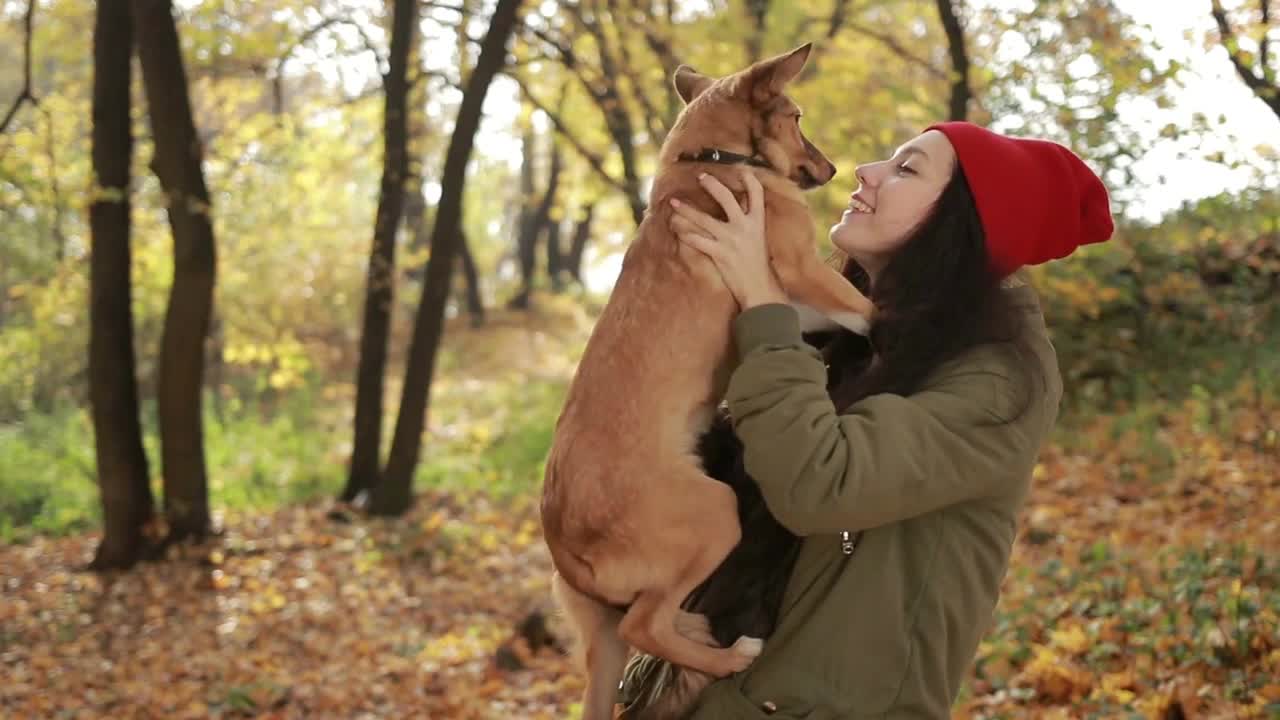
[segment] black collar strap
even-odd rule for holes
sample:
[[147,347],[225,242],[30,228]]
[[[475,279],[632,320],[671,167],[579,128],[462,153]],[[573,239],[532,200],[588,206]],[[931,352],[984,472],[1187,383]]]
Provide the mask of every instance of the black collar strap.
[[677,158],[683,162],[706,162],[722,164],[745,164],[758,167],[770,168],[769,163],[761,158],[734,153],[714,148],[704,148],[698,154],[684,153]]

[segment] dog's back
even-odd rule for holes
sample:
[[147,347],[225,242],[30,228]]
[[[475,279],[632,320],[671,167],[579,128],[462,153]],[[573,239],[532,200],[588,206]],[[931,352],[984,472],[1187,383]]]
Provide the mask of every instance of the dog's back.
[[671,236],[671,197],[723,219],[723,211],[698,183],[698,174],[713,173],[740,196],[746,194],[738,169],[722,164],[728,157],[763,168],[755,172],[766,191],[765,212],[771,261],[788,295],[829,315],[865,312],[866,299],[817,259],[808,211],[800,190],[827,182],[836,170],[798,130],[799,109],[781,90],[801,70],[810,48],[806,46],[718,81],[681,68],[674,79],[680,96],[688,103],[663,146],[648,212],[627,252],[618,281],[584,351],[558,421],[546,468],[541,507],[544,535],[557,570],[552,587],[585,641],[589,671],[583,720],[604,720],[611,712],[626,655],[626,645],[717,677],[743,669],[759,651],[760,641],[741,637],[731,648],[718,647],[701,617],[680,610],[681,602],[712,573],[741,539],[737,497],[730,486],[707,477],[700,466],[694,448],[725,388],[731,357],[731,321],[737,305],[710,259]]
[[[610,545],[641,544],[656,528],[625,521],[648,496],[662,492],[660,502],[680,504],[679,488],[652,476],[663,464],[697,465],[693,457],[695,439],[709,423],[730,356],[729,326],[736,303],[711,268],[689,262],[688,253],[666,229],[665,214],[648,213],[628,250],[617,283],[589,339],[568,391],[546,465],[542,511],[546,533],[560,545],[586,559],[593,555],[591,548],[608,537]],[[632,599],[599,587],[593,591],[619,605]],[[690,172],[678,166],[671,173]]]

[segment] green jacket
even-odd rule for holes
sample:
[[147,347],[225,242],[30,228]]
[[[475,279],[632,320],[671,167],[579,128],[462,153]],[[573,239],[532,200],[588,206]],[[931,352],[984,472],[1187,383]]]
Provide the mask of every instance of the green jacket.
[[[694,720],[905,718],[945,718],[991,620],[1038,452],[1056,419],[1062,388],[1056,358],[1033,290],[1025,285],[1008,289],[1028,308],[1027,339],[1036,360],[1029,386],[1007,346],[980,345],[933,371],[920,391],[908,397],[886,394],[867,397],[838,416],[825,389],[826,371],[818,353],[802,341],[796,312],[787,305],[762,305],[739,314],[734,327],[740,362],[730,381],[726,400],[744,448],[745,465],[777,520],[804,540],[783,601],[777,628],[748,670],[710,685],[698,699]],[[841,532],[863,532],[852,555],[842,551]]]

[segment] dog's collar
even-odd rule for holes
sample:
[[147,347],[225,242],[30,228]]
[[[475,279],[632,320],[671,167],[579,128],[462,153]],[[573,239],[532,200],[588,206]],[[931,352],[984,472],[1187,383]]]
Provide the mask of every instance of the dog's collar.
[[714,148],[703,148],[699,153],[683,153],[677,158],[683,162],[708,162],[722,164],[745,164],[757,167],[771,168],[770,164],[761,158],[731,152]]

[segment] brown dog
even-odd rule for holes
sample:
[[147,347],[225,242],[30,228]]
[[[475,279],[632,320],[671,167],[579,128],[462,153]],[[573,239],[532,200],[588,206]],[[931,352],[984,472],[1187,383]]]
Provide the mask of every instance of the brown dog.
[[696,181],[699,173],[712,173],[741,197],[746,193],[736,164],[751,167],[765,189],[767,240],[772,267],[790,299],[858,332],[866,329],[872,308],[869,301],[817,255],[809,212],[801,191],[829,182],[836,169],[799,131],[800,108],[782,92],[808,60],[808,45],[718,80],[681,66],[673,81],[686,106],[663,146],[648,211],[625,255],[621,274],[587,344],[558,421],[546,468],[541,509],[544,534],[557,572],[552,586],[585,648],[588,674],[583,719],[610,719],[629,645],[677,664],[719,677],[745,669],[762,648],[759,640],[742,638],[730,648],[720,648],[710,636],[705,617],[682,612],[681,603],[722,561],[741,539],[735,491],[704,474],[693,451],[725,389],[732,358],[731,321],[738,307],[709,258],[679,242],[669,230],[672,196],[723,219],[723,212]]

